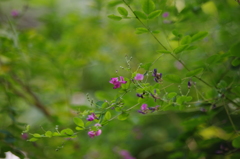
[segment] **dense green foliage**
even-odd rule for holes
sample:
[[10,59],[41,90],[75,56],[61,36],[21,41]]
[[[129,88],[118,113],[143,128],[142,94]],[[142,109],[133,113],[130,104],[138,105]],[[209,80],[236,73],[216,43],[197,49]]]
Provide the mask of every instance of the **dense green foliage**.
[[0,158],[5,157],[5,152],[10,151],[21,158],[27,157],[39,159],[46,158],[62,158],[66,159],[81,158],[116,159],[120,158],[127,159],[135,158],[142,159],[162,158],[177,159],[197,159],[240,158],[240,141],[239,132],[240,126],[238,122],[240,105],[240,74],[239,70],[240,60],[240,17],[239,1],[229,0],[198,0],[194,1],[182,0],[140,0],[121,0],[105,1],[101,0],[83,1],[38,0],[20,1],[6,0],[0,2],[0,97],[1,101],[0,114]]

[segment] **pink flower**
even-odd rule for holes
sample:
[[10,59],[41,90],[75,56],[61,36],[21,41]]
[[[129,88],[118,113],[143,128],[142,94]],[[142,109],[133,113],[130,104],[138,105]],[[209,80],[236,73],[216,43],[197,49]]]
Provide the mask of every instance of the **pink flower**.
[[95,138],[93,137],[97,136],[101,135],[102,131],[100,128],[99,130],[95,131],[89,131],[88,134],[90,138]]
[[120,88],[122,83],[123,84],[127,83],[128,82],[123,80],[125,79],[121,76],[120,75],[120,79],[119,81],[118,77],[114,78],[110,78],[112,79],[108,82],[114,85],[113,89]]
[[141,108],[142,109],[137,111],[142,114],[146,114],[148,110],[148,105],[147,104],[143,104],[141,107]]
[[90,138],[91,138],[95,137],[95,132],[93,131],[89,131],[88,134]]
[[148,105],[147,104],[143,104],[141,107],[141,110],[144,111],[148,110]]
[[165,18],[169,16],[169,13],[167,12],[165,12],[161,15]]
[[97,123],[93,126],[100,127],[101,127],[101,124]]
[[95,133],[95,136],[97,136],[101,135],[102,131],[100,128],[99,131],[98,129]]
[[141,80],[139,81],[143,80],[144,76],[143,74],[138,74],[133,78],[136,80]]
[[12,10],[11,13],[12,17],[18,17],[19,16],[19,12],[16,10]]
[[93,120],[98,118],[96,116],[93,112],[91,115],[88,115],[87,120],[89,121],[93,121]]

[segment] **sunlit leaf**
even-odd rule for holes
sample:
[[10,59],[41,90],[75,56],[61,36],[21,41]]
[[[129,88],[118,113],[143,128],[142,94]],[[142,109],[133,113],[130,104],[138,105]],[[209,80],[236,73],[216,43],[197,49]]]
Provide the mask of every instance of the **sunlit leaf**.
[[84,128],[84,121],[83,123],[82,119],[76,117],[73,119],[75,124],[79,126]]
[[138,34],[148,33],[148,29],[144,28],[136,28],[136,29],[135,33]]
[[122,17],[114,15],[108,15],[108,18],[118,21],[119,21],[123,18]]
[[108,120],[111,119],[111,113],[108,111],[105,113],[104,120]]

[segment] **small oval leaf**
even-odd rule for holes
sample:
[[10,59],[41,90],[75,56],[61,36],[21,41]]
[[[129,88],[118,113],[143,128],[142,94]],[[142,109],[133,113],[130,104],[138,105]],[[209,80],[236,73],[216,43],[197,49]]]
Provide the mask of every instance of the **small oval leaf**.
[[233,147],[238,148],[240,148],[240,136],[239,136],[235,138],[232,142]]
[[162,10],[157,10],[152,12],[148,15],[148,19],[153,19],[159,16],[160,16],[160,15],[162,12]]
[[128,16],[128,12],[125,8],[121,7],[118,7],[117,9],[120,15],[121,14],[122,16],[126,16],[124,17]]
[[147,19],[147,17],[143,12],[139,11],[134,11],[135,16],[138,18],[143,19]]
[[191,43],[191,38],[188,34],[188,36],[186,36],[182,38],[180,43],[181,45],[185,45]]
[[144,28],[136,28],[135,34],[136,33],[137,34],[141,34],[149,32],[148,31],[148,29]]
[[119,21],[123,18],[122,17],[114,15],[108,15],[108,19],[109,17],[110,19]]
[[187,49],[189,45],[182,45],[174,49],[174,53],[178,54],[179,53],[180,53],[186,49]]
[[129,114],[124,112],[118,116],[118,119],[121,120],[126,120],[128,118]]
[[105,114],[104,119],[107,120],[111,119],[111,114],[108,110]]
[[149,14],[155,9],[155,5],[153,1],[151,0],[144,0],[142,7],[142,10],[147,14]]
[[82,119],[76,117],[73,119],[75,124],[79,126],[84,128],[84,121],[83,123]]

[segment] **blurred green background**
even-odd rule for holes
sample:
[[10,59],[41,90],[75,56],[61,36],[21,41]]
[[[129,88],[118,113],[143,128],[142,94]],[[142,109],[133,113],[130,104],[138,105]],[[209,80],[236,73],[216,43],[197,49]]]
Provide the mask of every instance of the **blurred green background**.
[[[215,153],[219,148],[223,139],[225,145],[227,130],[218,128],[229,122],[221,108],[217,114],[207,114],[201,111],[163,112],[147,115],[137,114],[137,108],[133,110],[128,119],[124,121],[114,121],[102,128],[103,134],[93,139],[88,137],[86,131],[81,132],[77,138],[71,139],[54,138],[48,139],[42,139],[35,143],[27,142],[27,136],[23,137],[21,133],[29,123],[32,133],[48,130],[54,131],[57,125],[60,130],[69,127],[74,129],[73,118],[78,115],[78,111],[92,108],[86,96],[87,92],[94,101],[112,100],[117,93],[109,82],[110,78],[120,75],[128,78],[130,74],[119,66],[127,67],[126,58],[132,57],[131,64],[132,70],[136,70],[139,63],[148,64],[158,58],[160,54],[155,50],[163,50],[149,34],[135,35],[135,28],[142,26],[134,18],[129,20],[116,21],[106,18],[110,14],[118,14],[116,8],[123,5],[121,1],[107,0],[72,0],[68,1],[60,0],[0,0],[0,121],[0,157],[4,158],[4,153],[10,151],[21,158],[40,159],[46,158],[53,159],[61,158],[66,159],[78,158],[87,159],[126,159],[137,158],[141,159],[172,158],[180,159],[185,158],[231,158],[227,156],[222,156]],[[160,30],[160,33],[155,35],[169,48],[176,48],[179,39],[172,34],[173,29],[184,35],[191,35],[199,31],[206,31],[210,34],[204,39],[196,44],[198,48],[186,54],[182,54],[180,58],[192,69],[203,67],[208,71],[201,77],[212,84],[216,84],[218,80],[224,73],[228,72],[226,80],[236,73],[239,68],[227,67],[229,63],[225,60],[216,62],[212,65],[204,62],[213,55],[221,55],[227,52],[231,46],[239,40],[240,34],[240,9],[238,3],[233,0],[198,0],[194,1],[182,0],[154,0],[157,8],[169,13],[167,17],[160,16],[157,20],[147,22],[152,29]],[[151,67],[157,69],[164,74],[176,74],[181,75],[187,73],[182,66],[169,55],[164,55]],[[130,106],[136,104],[137,98],[133,93],[124,99],[126,104]],[[214,92],[209,90],[198,80],[197,85],[202,92],[211,96]],[[141,9],[140,1],[133,0],[131,4],[134,9]],[[218,121],[219,127],[209,127],[209,119]],[[183,92],[187,92],[187,83],[181,85]],[[167,91],[178,90],[177,86],[171,87]],[[198,138],[204,139],[200,143],[196,143]],[[13,11],[18,12],[17,16],[12,15]],[[144,69],[140,69],[138,73],[144,73]],[[190,117],[196,117],[192,121]],[[149,79],[150,83],[155,83]],[[210,118],[215,115],[214,119]]]

